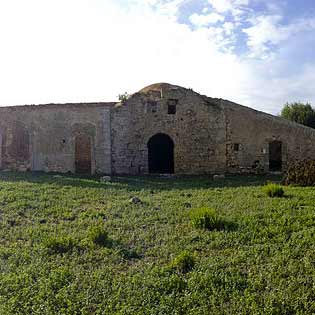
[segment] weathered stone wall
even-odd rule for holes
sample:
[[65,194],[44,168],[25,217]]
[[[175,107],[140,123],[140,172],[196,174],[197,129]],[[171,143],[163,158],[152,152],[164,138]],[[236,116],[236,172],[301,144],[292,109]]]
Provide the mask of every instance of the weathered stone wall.
[[[301,125],[224,100],[205,97],[186,89],[165,84],[157,84],[144,89],[113,110],[112,115],[112,162],[113,172],[118,173],[135,174],[148,172],[148,141],[154,134],[163,133],[168,135],[174,140],[175,150],[175,174],[199,174],[227,172],[232,173],[261,173],[270,171],[269,144],[274,141],[280,142],[282,147],[281,156],[282,170],[285,170],[289,162],[309,158],[315,158],[315,130]],[[167,109],[169,100],[177,100],[177,110],[175,115],[169,115]]]
[[[145,174],[149,172],[149,156],[148,143],[152,144],[152,137],[161,134],[167,135],[174,152],[174,173],[179,174],[238,173],[251,173],[268,172],[272,163],[269,156],[270,143],[274,141],[281,144],[281,165],[284,171],[288,162],[310,158],[315,159],[315,130],[228,101],[206,97],[198,94],[189,89],[163,83],[150,86],[131,96],[123,103],[57,104],[34,106],[0,107],[0,169],[70,172],[82,171],[89,170],[93,173],[108,174]],[[155,145],[154,154],[159,151],[160,145]]]
[[[315,158],[315,130],[286,120],[227,101],[222,101],[222,105],[226,114],[227,138],[227,171],[233,173],[262,171],[269,172],[269,143],[275,140],[282,142],[282,155],[283,169],[284,171],[289,163],[296,160],[302,160],[306,158]],[[234,144],[239,144],[239,151],[234,151]]]
[[[166,134],[172,138],[175,146],[174,166],[176,174],[201,174],[225,171],[226,161],[226,148],[225,144],[226,134],[225,117],[224,112],[217,100],[206,98],[190,90],[164,84],[155,86],[141,91],[130,98],[123,104],[114,108],[112,112],[112,164],[113,172],[119,174],[136,174],[148,172],[148,150],[147,145],[150,138],[159,133]],[[168,114],[168,104],[176,104],[176,114]]]
[[111,160],[110,156],[111,152],[110,129],[110,110],[108,104],[75,104],[53,105],[35,106],[0,107],[0,132],[1,154],[0,165],[1,169],[30,170],[38,171],[75,172],[75,137],[81,134],[86,135],[91,138],[91,163],[92,173],[111,173]]

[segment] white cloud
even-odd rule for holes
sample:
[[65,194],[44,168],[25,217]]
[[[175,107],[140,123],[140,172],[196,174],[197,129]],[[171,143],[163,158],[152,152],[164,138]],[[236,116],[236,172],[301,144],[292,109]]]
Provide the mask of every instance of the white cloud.
[[[302,68],[300,73],[285,77],[279,74],[281,71],[271,73],[269,69],[275,69],[280,57],[262,63],[258,60],[243,60],[230,50],[222,51],[222,47],[226,46],[233,39],[235,23],[225,22],[219,27],[200,27],[194,30],[177,22],[176,17],[181,1],[168,1],[166,4],[171,6],[171,10],[165,11],[165,2],[154,0],[147,1],[141,0],[128,1],[129,5],[122,7],[117,0],[27,0],[0,1],[0,88],[0,105],[14,104],[83,101],[112,101],[122,92],[134,92],[149,84],[164,81],[192,88],[199,92],[214,97],[220,97],[271,112],[278,112],[276,104],[282,104],[298,93],[302,101],[304,95],[309,102],[315,99],[314,84],[315,66],[311,64]],[[254,46],[264,46],[269,39],[261,35],[257,38],[253,31],[249,31],[249,37]],[[313,25],[310,21],[304,23],[300,22],[294,26],[304,29]],[[282,34],[272,40],[278,42],[284,38],[287,31]],[[276,26],[278,31],[277,21],[272,21]]]
[[[234,55],[221,53],[214,42],[209,41],[210,34],[205,28],[193,32],[188,26],[179,24],[172,18],[146,6],[135,5],[123,10],[113,1],[83,0],[53,1],[31,0],[26,3],[22,0],[17,0],[10,2],[0,2],[0,30],[6,29],[6,33],[1,33],[0,68],[1,104],[32,103],[115,100],[117,95],[124,91],[133,92],[153,82],[168,81],[190,87],[213,96],[231,96],[239,87],[243,73]],[[231,70],[238,79],[227,76]]]
[[226,19],[225,18],[224,16],[217,13],[212,13],[205,15],[200,15],[196,13],[194,13],[194,14],[190,16],[190,19],[191,23],[198,27],[206,26],[210,24],[215,24],[218,22],[222,22]]
[[248,37],[247,44],[251,51],[251,57],[266,58],[269,56],[270,50],[269,44],[276,45],[282,42],[287,40],[297,33],[308,30],[315,29],[315,19],[307,19],[299,20],[295,22],[288,25],[281,25],[280,23],[283,18],[279,15],[274,15],[266,16],[262,15],[251,19],[249,21],[252,25],[251,27],[243,29],[243,32],[247,34]]
[[235,27],[234,23],[230,22],[226,22],[223,24],[223,28],[227,36],[231,36],[233,33],[233,31]]
[[168,17],[168,18],[175,19],[176,21],[176,16],[178,12],[180,5],[184,3],[186,1],[184,0],[129,0],[128,2],[130,7],[136,6],[139,9],[145,8],[150,9],[154,8],[154,10],[158,11],[160,15],[164,15]]
[[209,7],[205,7],[204,9],[203,7],[202,13],[206,14],[207,13],[210,11]]
[[243,6],[248,6],[249,2],[249,0],[208,0],[209,4],[218,12],[225,13],[223,12],[232,11],[238,9]]
[[216,11],[223,13],[232,9],[233,8],[232,4],[232,0],[208,0],[208,1]]
[[178,10],[180,6],[185,0],[168,0],[167,2],[157,3],[155,6],[155,7],[159,13],[159,14],[163,14],[169,16],[167,17],[172,18],[176,19],[176,16],[178,12]]
[[[315,105],[315,92],[313,88],[315,81],[315,63],[302,65],[300,71],[290,74],[286,73],[281,75],[281,69],[277,69],[279,66],[279,60],[270,60],[263,63],[252,62],[247,62],[247,68],[250,72],[247,78],[249,81],[244,86],[241,97],[245,104],[251,103],[250,104],[257,109],[275,114],[279,114],[284,104],[290,102],[300,101],[305,103],[309,102]],[[281,68],[286,67],[290,67],[290,61],[285,61],[280,67]]]

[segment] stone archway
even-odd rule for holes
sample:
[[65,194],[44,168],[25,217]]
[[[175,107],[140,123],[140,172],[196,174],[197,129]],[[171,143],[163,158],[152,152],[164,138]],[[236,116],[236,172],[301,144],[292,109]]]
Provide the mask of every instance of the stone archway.
[[166,134],[158,133],[150,138],[148,142],[148,159],[149,173],[168,174],[174,174],[174,143],[172,139]]
[[274,172],[281,172],[282,170],[282,142],[280,141],[276,141],[276,140],[269,143],[269,171]]
[[78,174],[91,174],[92,170],[91,155],[91,137],[87,135],[83,134],[80,134],[75,137],[75,172]]

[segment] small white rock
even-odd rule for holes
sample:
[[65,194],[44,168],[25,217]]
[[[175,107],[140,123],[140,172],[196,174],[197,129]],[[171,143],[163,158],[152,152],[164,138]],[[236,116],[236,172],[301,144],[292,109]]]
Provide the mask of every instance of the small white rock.
[[213,180],[218,180],[225,179],[225,175],[223,174],[219,174],[221,175],[215,175],[213,176]]
[[100,182],[110,182],[111,181],[111,177],[109,176],[104,176],[100,178]]
[[129,203],[137,204],[141,204],[142,202],[140,198],[136,197],[132,197],[129,199]]
[[174,178],[174,174],[159,174],[160,177],[165,178]]

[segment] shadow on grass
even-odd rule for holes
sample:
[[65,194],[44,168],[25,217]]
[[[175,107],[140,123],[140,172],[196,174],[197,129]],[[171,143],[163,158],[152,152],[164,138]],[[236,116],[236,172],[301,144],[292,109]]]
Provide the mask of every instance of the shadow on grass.
[[126,260],[134,260],[141,259],[143,256],[139,254],[136,250],[128,246],[117,240],[110,238],[106,238],[102,243],[94,244],[90,239],[86,238],[80,241],[76,239],[69,236],[61,236],[57,237],[53,235],[45,238],[42,242],[42,246],[46,255],[62,255],[71,253],[75,251],[80,252],[89,251],[93,250],[97,248],[105,248],[118,251],[122,258]]
[[260,176],[230,175],[221,180],[213,180],[212,175],[204,176],[185,176],[169,178],[162,178],[158,176],[150,176],[132,177],[128,176],[124,177],[115,177],[115,181],[120,183],[127,184],[129,189],[136,190],[151,189],[152,191],[169,190],[177,189],[178,190],[200,189],[223,188],[229,188],[261,186],[271,180],[275,182],[281,181],[281,176]]
[[15,172],[0,172],[0,181],[11,182],[26,182],[42,184],[51,184],[63,186],[68,186],[86,188],[92,188],[105,189],[109,188],[123,189],[131,191],[150,190],[154,191],[171,190],[175,189],[179,190],[200,189],[244,187],[252,186],[250,187],[263,185],[268,181],[281,182],[281,176],[269,175],[252,176],[246,175],[230,175],[223,179],[214,181],[211,175],[199,176],[182,176],[168,178],[157,176],[113,176],[111,181],[107,183],[103,183],[99,181],[100,176],[81,176],[70,174],[63,174],[36,172],[29,172],[25,173]]
[[232,232],[238,230],[239,228],[239,224],[235,222],[229,221],[224,221],[224,230],[228,232]]
[[41,172],[27,172],[23,173],[19,172],[0,172],[0,181],[9,182],[26,182],[40,184],[52,184],[62,186],[68,186],[84,188],[96,188],[103,189],[109,186],[105,183],[101,183],[99,180],[99,177],[85,176],[80,176],[72,174],[47,173]]

